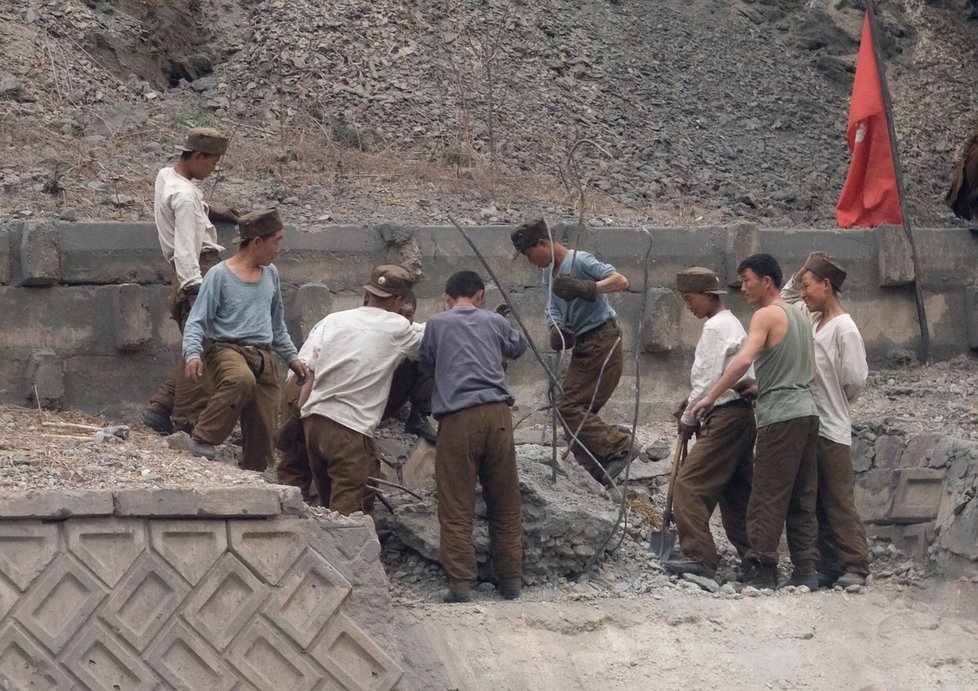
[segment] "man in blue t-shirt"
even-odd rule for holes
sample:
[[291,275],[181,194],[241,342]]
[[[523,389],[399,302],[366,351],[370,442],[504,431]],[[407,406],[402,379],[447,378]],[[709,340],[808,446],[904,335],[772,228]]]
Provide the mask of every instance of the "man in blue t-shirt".
[[514,247],[543,272],[542,282],[549,295],[547,314],[551,347],[556,351],[574,349],[562,384],[563,394],[558,402],[558,408],[571,441],[575,456],[595,479],[607,485],[638,455],[639,449],[630,443],[630,436],[602,420],[598,414],[614,392],[622,373],[624,348],[615,312],[606,295],[628,289],[628,280],[611,265],[601,262],[588,252],[568,248],[553,239],[543,219],[522,224],[510,234]]

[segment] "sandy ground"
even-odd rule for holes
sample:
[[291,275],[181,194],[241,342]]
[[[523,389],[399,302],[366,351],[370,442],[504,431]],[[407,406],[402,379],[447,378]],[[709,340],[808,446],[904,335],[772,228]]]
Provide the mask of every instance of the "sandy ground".
[[778,594],[729,600],[694,591],[587,602],[497,602],[458,605],[434,604],[397,608],[398,629],[406,666],[403,689],[703,689],[714,688],[741,689],[974,689],[978,688],[978,584],[966,581],[909,587],[872,587],[865,595],[831,592]]

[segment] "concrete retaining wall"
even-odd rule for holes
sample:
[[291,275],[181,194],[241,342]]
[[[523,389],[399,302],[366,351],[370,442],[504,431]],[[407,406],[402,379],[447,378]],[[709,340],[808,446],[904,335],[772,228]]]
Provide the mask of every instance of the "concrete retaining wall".
[[9,689],[293,689],[390,689],[402,676],[393,639],[388,582],[378,558],[380,547],[368,518],[305,518],[297,489],[270,487],[202,490],[129,490],[68,492],[0,497],[4,507],[0,528],[0,688]]
[[[0,326],[4,334],[0,364],[0,401],[43,404],[130,415],[142,406],[171,367],[177,353],[178,333],[165,308],[170,268],[162,260],[152,223],[10,223],[0,229]],[[648,242],[643,232],[627,229],[595,229],[578,238],[570,226],[558,226],[555,233],[594,251],[630,278],[631,290],[612,298],[625,329],[626,372],[611,405],[612,414],[627,414],[634,396],[634,350],[638,346],[644,414],[666,412],[684,390],[700,323],[683,309],[673,289],[676,271],[694,264],[715,268],[732,285],[738,261],[756,250],[775,254],[787,272],[794,270],[812,249],[825,249],[844,262],[849,272],[844,299],[865,338],[871,359],[881,359],[894,348],[918,349],[919,341],[907,245],[900,228],[838,231],[777,231],[741,225],[722,228],[654,228],[647,304],[642,314],[643,260]],[[451,228],[401,228],[389,225],[378,228],[343,226],[288,232],[277,262],[283,280],[289,327],[296,341],[327,311],[357,306],[362,296],[361,286],[373,265],[388,261],[415,262],[424,272],[417,289],[421,319],[442,308],[440,297],[445,277],[464,267],[486,273],[458,232]],[[966,229],[916,230],[933,354],[949,357],[978,347],[978,295],[974,287],[978,261],[978,243]],[[472,227],[469,232],[518,303],[537,343],[547,344],[543,318],[546,298],[539,286],[539,273],[524,260],[512,261],[507,227]],[[542,401],[544,391],[542,370],[529,354],[510,367],[510,381],[524,410]],[[747,320],[750,312],[738,295],[730,295],[727,302],[738,316]],[[235,229],[228,226],[218,229],[228,248]],[[646,328],[640,344],[637,338],[640,323]],[[489,304],[499,300],[490,290]]]

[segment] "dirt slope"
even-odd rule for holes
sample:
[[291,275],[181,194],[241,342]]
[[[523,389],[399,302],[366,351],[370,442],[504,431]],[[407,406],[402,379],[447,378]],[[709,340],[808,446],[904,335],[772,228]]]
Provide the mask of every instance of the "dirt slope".
[[[0,74],[0,217],[150,218],[152,179],[188,126],[211,124],[235,133],[222,180],[206,183],[207,193],[247,208],[275,202],[293,224],[386,220],[442,223],[450,212],[472,222],[513,220],[532,208],[563,216],[576,216],[581,179],[588,223],[708,223],[750,218],[768,226],[830,226],[848,162],[844,134],[861,13],[845,3],[787,1],[648,0],[449,1],[183,0],[30,0],[0,9],[0,40],[6,59]],[[893,94],[914,223],[955,223],[941,202],[959,146],[974,125],[978,27],[957,3],[901,0],[881,6]],[[578,140],[575,170],[566,157]]]

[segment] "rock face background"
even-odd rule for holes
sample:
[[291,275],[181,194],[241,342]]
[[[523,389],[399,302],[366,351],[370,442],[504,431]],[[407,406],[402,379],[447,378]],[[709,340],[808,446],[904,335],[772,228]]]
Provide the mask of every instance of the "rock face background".
[[[4,66],[0,69],[1,217],[150,219],[153,178],[189,125],[215,125],[235,133],[222,180],[204,184],[207,194],[245,208],[279,203],[288,221],[298,225],[323,220],[443,222],[448,213],[477,222],[510,222],[533,208],[568,217],[578,215],[579,180],[585,192],[585,219],[594,226],[640,221],[653,225],[746,219],[777,227],[834,225],[834,207],[849,164],[844,132],[862,15],[857,3],[717,0],[698,2],[488,0],[480,3],[427,0],[408,4],[387,0],[285,1],[187,0],[147,3],[126,0],[27,0],[0,11]],[[880,14],[912,220],[921,225],[956,223],[942,202],[959,148],[974,126],[978,31],[963,2],[882,2]]]

